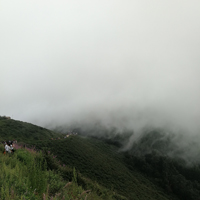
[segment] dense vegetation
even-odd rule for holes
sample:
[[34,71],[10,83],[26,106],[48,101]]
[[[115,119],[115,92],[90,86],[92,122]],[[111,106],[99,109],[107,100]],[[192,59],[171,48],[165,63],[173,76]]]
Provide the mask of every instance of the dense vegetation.
[[[4,140],[15,139],[24,143],[30,147],[35,147],[37,152],[24,149],[19,149],[13,156],[0,154],[0,190],[1,199],[44,199],[44,194],[46,199],[57,199],[61,198],[70,199],[78,199],[83,192],[87,190],[81,198],[84,199],[87,194],[87,199],[103,199],[130,200],[163,199],[200,200],[200,167],[198,164],[192,165],[188,165],[183,159],[176,157],[176,159],[170,158],[167,153],[169,149],[173,148],[169,137],[163,138],[163,133],[156,131],[152,131],[139,139],[133,146],[133,148],[126,152],[121,152],[122,138],[114,133],[113,139],[104,137],[98,138],[85,137],[78,135],[73,135],[64,139],[62,135],[34,125],[1,117],[0,120],[0,139]],[[125,140],[126,140],[131,133],[127,133]],[[62,139],[52,140],[50,138],[58,138]],[[38,192],[32,189],[38,187]],[[74,197],[68,195],[73,193]],[[3,146],[1,146],[1,151],[3,150]],[[69,182],[68,186],[64,187]]]
[[[59,161],[51,154],[45,151],[41,152],[37,152],[31,149],[22,148],[17,150],[14,154],[0,154],[0,199],[4,200],[13,199],[24,199],[37,200],[41,199],[45,200],[49,199],[53,200],[54,199],[64,199],[69,200],[73,199],[82,200],[86,199],[90,200],[97,199],[97,200],[108,199],[106,200],[113,199],[126,200],[126,198],[100,186],[76,172],[75,168],[70,168],[67,166],[61,166]],[[2,152],[4,148],[2,144],[0,145],[0,149]],[[78,184],[78,182],[82,183],[83,187]]]
[[[177,149],[173,144],[169,135],[167,137],[164,133],[160,131],[153,130],[144,135],[133,147],[130,151],[125,153],[125,158],[124,160],[128,168],[135,170],[136,168],[149,177],[152,182],[164,188],[167,193],[175,194],[179,199],[184,200],[200,200],[200,164],[195,161],[192,163],[183,158],[183,154],[180,149]],[[173,157],[168,156],[174,149]]]
[[[0,192],[0,196],[2,200],[13,199],[43,199],[48,199],[51,195],[51,199],[61,199],[63,196],[69,199],[73,196],[79,197],[83,191],[83,189],[77,185],[76,178],[75,180],[76,174],[74,177],[72,184],[68,184],[69,187],[66,186],[67,182],[63,180],[60,174],[55,172],[51,170],[47,170],[47,164],[44,159],[41,153],[31,152],[24,149],[19,149],[13,154],[0,155],[0,186],[1,190]],[[79,199],[84,199],[83,196]],[[1,145],[1,151],[3,148]]]
[[47,149],[57,156],[61,163],[67,165],[71,167],[75,167],[79,172],[85,176],[89,177],[93,180],[106,187],[119,193],[124,196],[128,197],[128,199],[157,199],[161,200],[168,199],[177,199],[172,196],[169,197],[162,189],[157,186],[153,184],[144,176],[137,170],[129,170],[125,165],[124,160],[124,154],[118,153],[118,148],[112,145],[109,145],[99,140],[92,138],[76,136],[72,136],[65,139],[59,140],[55,140],[41,141],[37,142],[36,147],[40,149],[46,148]]
[[18,140],[18,142],[26,142],[32,140],[36,141],[41,140],[43,140],[51,138],[59,137],[63,134],[56,133],[45,128],[34,125],[30,123],[23,122],[10,119],[4,116],[5,117],[0,116],[0,141],[9,140]]

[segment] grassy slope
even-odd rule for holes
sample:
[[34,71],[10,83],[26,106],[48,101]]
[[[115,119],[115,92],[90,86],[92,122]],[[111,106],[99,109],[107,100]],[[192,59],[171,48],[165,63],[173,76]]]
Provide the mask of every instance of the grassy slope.
[[47,129],[29,123],[18,121],[11,119],[7,119],[3,117],[0,117],[0,141],[9,140],[16,140],[19,142],[26,142],[32,140],[41,140],[48,139],[54,137],[59,137],[61,134],[56,133]]
[[[52,170],[48,169],[47,165],[48,163],[44,162],[46,155],[51,159],[51,155],[47,155],[33,151],[26,149],[19,149],[13,154],[0,154],[0,200],[22,199],[37,200],[46,199],[59,200],[63,199],[67,200],[74,199],[85,200],[87,195],[87,200],[111,200],[116,199],[125,200],[127,199],[117,195],[113,194],[113,192],[101,187],[93,187],[92,192],[90,187],[90,190],[84,191],[82,187],[78,185],[76,180],[77,174],[75,170],[70,170],[67,166],[63,167],[55,163],[58,163],[56,159],[53,159],[54,165],[58,170]],[[68,173],[68,178],[63,179],[62,175],[65,171],[69,172],[73,171],[73,173]],[[0,144],[0,151],[4,150],[3,144]],[[97,194],[97,192],[100,193],[102,194]]]
[[85,138],[78,136],[73,136],[62,140],[44,141],[40,141],[37,145],[39,148],[46,147],[54,154],[64,163],[72,167],[75,166],[81,173],[90,178],[94,180],[108,188],[113,189],[119,193],[131,199],[152,199],[156,200],[173,199],[173,197],[166,194],[159,188],[153,184],[144,176],[136,170],[129,170],[125,165],[123,161],[123,154],[119,154],[117,147],[105,143],[99,140],[90,138]]
[[76,136],[61,140],[48,140],[51,138],[59,137],[60,135],[49,130],[27,123],[10,119],[6,119],[0,116],[0,140],[11,140],[15,139],[19,141],[36,145],[41,148],[48,147],[53,154],[57,155],[60,160],[68,166],[74,167],[84,175],[94,180],[108,188],[113,189],[117,192],[131,199],[153,199],[163,200],[168,199],[174,199],[168,196],[159,188],[150,182],[146,177],[142,175],[136,170],[129,170],[125,165],[123,161],[123,155],[117,152],[117,147],[105,143],[100,140]]

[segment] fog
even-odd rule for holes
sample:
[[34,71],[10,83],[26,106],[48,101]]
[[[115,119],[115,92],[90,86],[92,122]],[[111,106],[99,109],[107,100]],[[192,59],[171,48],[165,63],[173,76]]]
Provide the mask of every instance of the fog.
[[138,135],[145,126],[167,129],[178,134],[183,133],[188,138],[199,135],[200,103],[200,24],[199,1],[176,0],[161,1],[151,0],[121,1],[117,0],[103,1],[90,0],[82,1],[47,1],[29,0],[10,1],[0,0],[0,115],[10,116],[14,119],[33,123],[44,127],[69,126],[93,126],[97,123],[107,127],[115,127],[120,130],[129,129]]

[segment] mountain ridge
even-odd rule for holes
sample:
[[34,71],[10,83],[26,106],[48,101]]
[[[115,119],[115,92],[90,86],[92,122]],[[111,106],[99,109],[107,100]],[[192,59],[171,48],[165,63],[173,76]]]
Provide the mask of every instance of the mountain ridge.
[[[181,199],[187,199],[195,200],[200,199],[200,194],[198,190],[200,187],[200,183],[197,177],[200,177],[200,170],[199,166],[188,168],[165,156],[160,155],[154,150],[150,153],[143,155],[134,155],[134,151],[120,152],[120,146],[116,145],[115,140],[113,143],[111,137],[108,142],[103,139],[78,135],[72,135],[67,138],[63,138],[64,135],[33,125],[21,122],[12,120],[12,127],[9,120],[0,118],[0,138],[5,138],[4,132],[2,132],[2,127],[5,132],[5,127],[12,129],[12,136],[22,142],[26,143],[29,147],[34,146],[39,150],[49,152],[57,157],[61,165],[67,166],[71,168],[76,167],[77,172],[108,189],[126,197],[128,199],[157,199],[162,200],[170,199],[174,200]],[[148,138],[144,139],[143,145],[148,145]],[[27,128],[18,135],[20,129],[25,126]],[[51,140],[54,135],[55,139],[59,137],[63,139]],[[35,132],[38,137],[32,137]],[[24,131],[28,131],[26,135],[24,135]],[[80,180],[78,180],[80,184],[84,183]],[[143,148],[139,148],[140,152]]]

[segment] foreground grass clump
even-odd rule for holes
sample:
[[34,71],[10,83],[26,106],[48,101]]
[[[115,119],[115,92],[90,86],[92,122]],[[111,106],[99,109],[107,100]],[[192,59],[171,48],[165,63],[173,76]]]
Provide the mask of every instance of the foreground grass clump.
[[45,200],[50,199],[52,200],[57,199],[67,199],[65,200],[72,199],[82,200],[85,199],[100,199],[96,194],[91,192],[90,190],[84,191],[81,186],[78,186],[77,181],[77,175],[75,169],[73,171],[73,175],[70,182],[63,179],[59,172],[52,170],[47,170],[47,164],[41,152],[31,152],[25,149],[19,149],[13,154],[9,154],[3,155],[2,151],[4,147],[0,144],[0,151],[1,149],[0,158],[0,200],[17,199],[22,199],[37,200],[41,199]]

